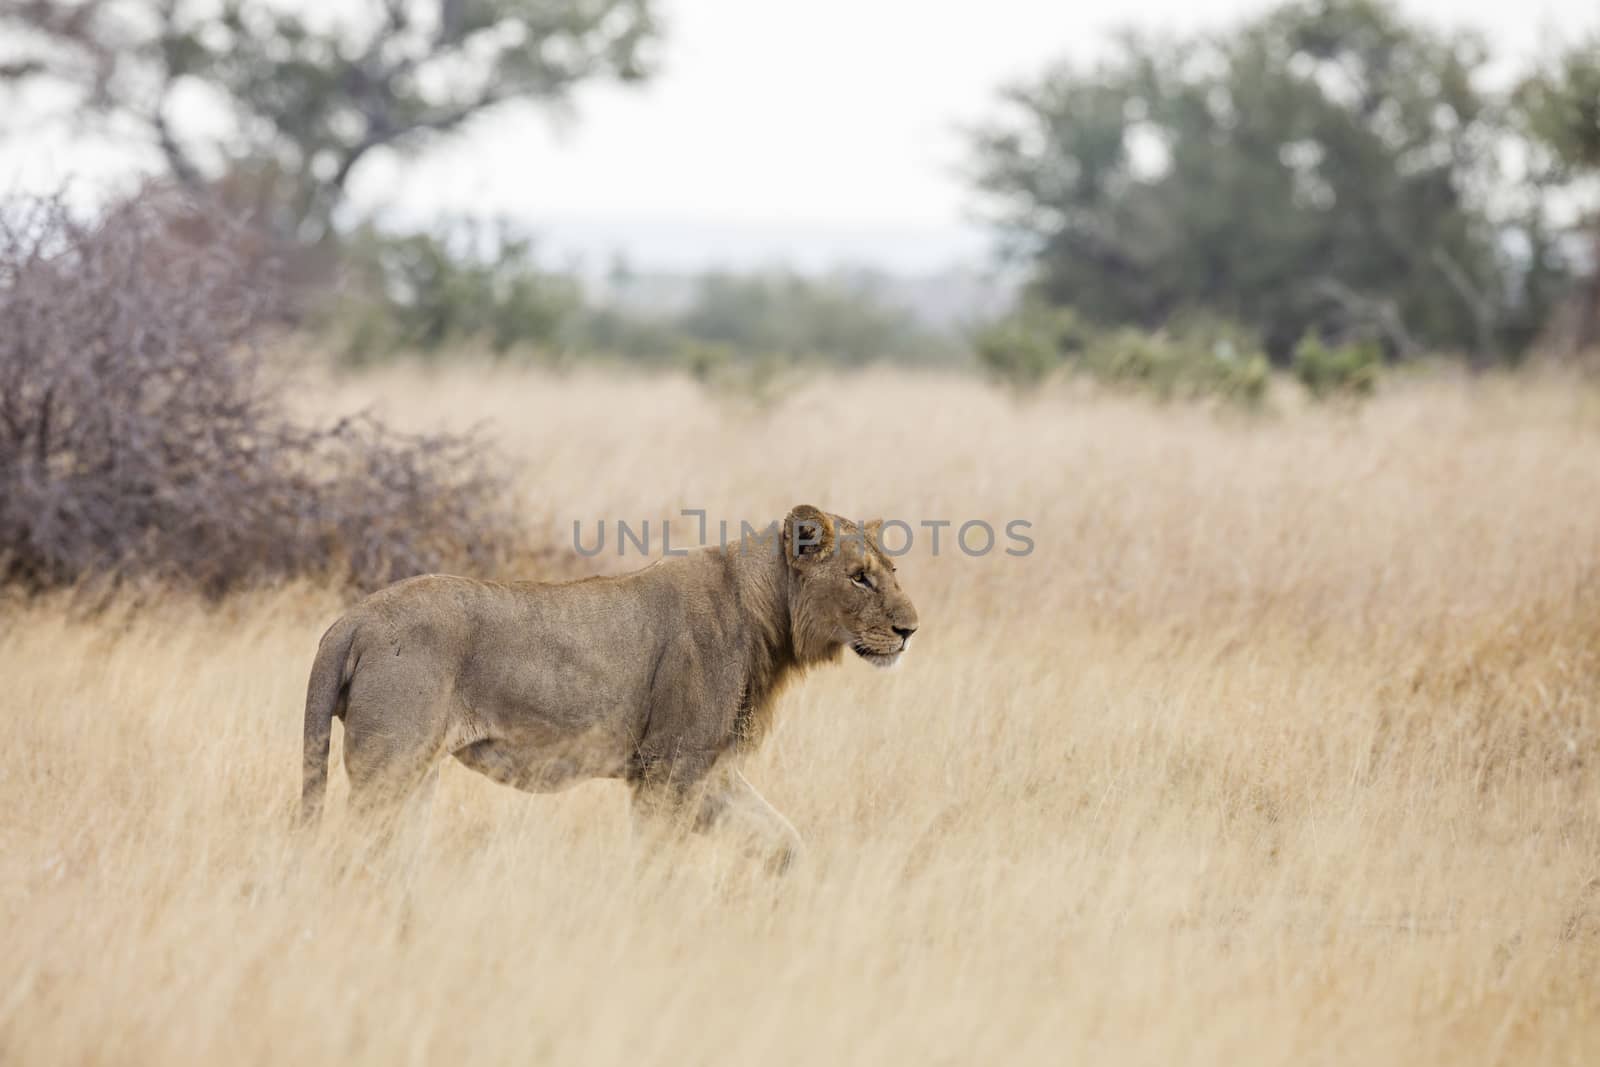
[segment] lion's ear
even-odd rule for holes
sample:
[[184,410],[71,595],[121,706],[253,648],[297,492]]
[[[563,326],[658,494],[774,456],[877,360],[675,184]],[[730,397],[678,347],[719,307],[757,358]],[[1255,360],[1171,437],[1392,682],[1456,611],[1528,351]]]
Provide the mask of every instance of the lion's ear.
[[881,550],[881,533],[884,523],[884,519],[878,518],[866,522],[863,527],[870,545]]
[[786,556],[792,565],[807,565],[830,554],[835,546],[836,532],[834,522],[829,515],[817,508],[809,505],[799,505],[792,510],[785,521],[782,533]]

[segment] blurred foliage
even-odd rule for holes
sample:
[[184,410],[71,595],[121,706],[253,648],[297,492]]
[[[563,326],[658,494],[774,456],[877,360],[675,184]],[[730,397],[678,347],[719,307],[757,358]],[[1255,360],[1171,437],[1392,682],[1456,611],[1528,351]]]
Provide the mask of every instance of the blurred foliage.
[[540,267],[532,240],[504,223],[493,227],[469,224],[420,233],[389,235],[369,225],[356,232],[344,245],[345,283],[320,319],[351,363],[360,364],[417,352],[430,359],[445,349],[485,346],[500,356],[514,351],[537,358],[611,358],[638,364],[682,367],[701,380],[767,381],[775,368],[807,363],[855,367],[878,361],[950,364],[964,355],[958,339],[929,329],[877,291],[870,274],[812,278],[786,272],[743,275],[710,273],[693,278],[681,310],[643,311],[624,300],[594,301],[574,275]]
[[[328,233],[355,169],[378,149],[411,152],[494,108],[529,100],[561,107],[575,87],[593,80],[639,81],[650,72],[649,50],[659,31],[650,0],[357,0],[339,5],[337,15],[254,0],[120,0],[116,4],[70,0],[0,0],[0,26],[10,38],[0,83],[46,82],[71,89],[73,118],[143,130],[165,158],[172,177],[194,189],[226,179],[232,194],[280,235],[309,239]],[[177,95],[197,89],[229,112],[225,135],[200,142],[182,135],[169,119]]]
[[[1577,241],[1588,249],[1589,270],[1564,324],[1566,336],[1553,339],[1558,346],[1579,350],[1600,346],[1600,32],[1593,33],[1547,58],[1515,89],[1511,111],[1535,159],[1531,179],[1537,191],[1555,190],[1576,216],[1570,225]],[[1544,218],[1547,196],[1536,200],[1531,210]]]
[[[1493,56],[1485,40],[1407,17],[1394,0],[1287,0],[1218,32],[1119,37],[1096,64],[1063,64],[1006,92],[999,114],[972,134],[973,181],[1028,281],[1016,313],[979,330],[972,347],[981,365],[1012,383],[1035,383],[1066,367],[1170,395],[1190,391],[1252,395],[1257,356],[1296,370],[1358,348],[1396,362],[1431,352],[1463,353],[1476,366],[1517,359],[1534,345],[1600,346],[1600,36],[1564,41],[1507,91],[1490,88]],[[631,299],[622,283],[599,295],[576,277],[540,266],[531,242],[501,226],[394,234],[354,225],[343,205],[350,178],[375,152],[413,153],[491,110],[529,102],[561,108],[584,83],[646,79],[660,32],[655,0],[357,0],[325,12],[263,0],[0,0],[0,28],[9,34],[0,86],[54,85],[80,124],[143,132],[165,159],[173,184],[208,191],[307,268],[285,272],[301,291],[321,294],[337,272],[348,282],[323,318],[355,363],[455,346],[685,367],[703,379],[771,382],[775,368],[814,362],[853,367],[875,360],[956,365],[970,357],[950,331],[928,328],[870,276],[708,273],[670,301]],[[209,140],[168,120],[200,98],[221,108]],[[1301,357],[1308,335],[1328,350]]]
[[502,225],[489,234],[474,226],[465,233],[467,248],[455,247],[450,232],[387,235],[367,226],[349,242],[346,253],[348,282],[344,298],[333,306],[331,323],[341,335],[346,356],[353,363],[372,362],[402,351],[434,356],[443,348],[478,342],[501,354],[518,345],[558,348],[584,310],[580,289],[572,278],[541,270],[533,259],[531,241]]
[[1211,341],[1196,335],[1175,335],[1165,332],[1151,333],[1131,328],[1113,330],[1086,350],[1082,364],[1089,374],[1102,381],[1146,391],[1163,400],[1214,397],[1246,407],[1258,406],[1264,399],[1270,379],[1268,361],[1257,349],[1240,349],[1225,341]]
[[[1200,310],[1245,324],[1259,333],[1269,354],[1285,364],[1306,331],[1379,339],[1400,358],[1428,348],[1467,351],[1484,361],[1527,339],[1526,321],[1543,321],[1556,286],[1527,284],[1534,272],[1509,251],[1508,231],[1536,226],[1538,220],[1494,218],[1490,194],[1506,129],[1496,102],[1479,86],[1490,56],[1482,40],[1407,21],[1395,6],[1373,0],[1295,0],[1222,34],[1160,39],[1123,36],[1109,58],[1092,68],[1065,65],[1006,94],[1006,112],[974,135],[975,179],[1012,251],[1030,264],[1033,299],[1078,310],[1103,325],[1161,329],[1179,314]],[[1549,250],[1547,234],[1530,232],[1520,245]]]
[[1600,172],[1600,33],[1593,33],[1544,61],[1516,90],[1515,103],[1526,132],[1552,153],[1554,163],[1570,174]]
[[1025,302],[1018,311],[980,328],[974,339],[974,348],[981,366],[1002,381],[1024,386],[1037,384],[1081,355],[1088,346],[1092,334],[1073,309],[1052,307],[1036,302]]
[[694,342],[723,347],[732,353],[759,353],[787,362],[811,360],[856,367],[877,360],[925,363],[950,360],[954,342],[922,327],[909,312],[893,306],[873,291],[869,279],[852,285],[846,278],[809,278],[787,272],[750,275],[711,273],[700,278],[690,307],[673,321],[673,329]]
[[1354,342],[1329,346],[1313,334],[1308,334],[1295,348],[1292,367],[1295,376],[1313,398],[1319,400],[1364,398],[1374,393],[1383,362],[1381,347],[1373,341]]
[[1263,403],[1271,378],[1268,361],[1245,329],[1210,316],[1195,315],[1175,320],[1168,330],[1152,332],[1130,327],[1096,329],[1070,308],[1057,308],[1034,302],[980,330],[974,342],[980,362],[994,376],[1013,385],[1033,387],[1054,374],[1077,374],[1111,386],[1145,393],[1162,400],[1214,397],[1249,408]]

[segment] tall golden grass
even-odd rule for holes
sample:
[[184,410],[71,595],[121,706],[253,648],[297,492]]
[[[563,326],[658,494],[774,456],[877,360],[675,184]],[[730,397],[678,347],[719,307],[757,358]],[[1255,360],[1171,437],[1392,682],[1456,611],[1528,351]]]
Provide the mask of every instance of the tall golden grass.
[[1037,550],[1026,558],[916,549],[900,565],[924,628],[900,670],[881,673],[853,660],[812,675],[783,699],[778,729],[746,773],[810,840],[806,863],[775,883],[714,838],[660,855],[630,844],[623,786],[599,781],[555,797],[527,797],[447,766],[426,857],[404,877],[341,862],[342,771],[316,848],[291,839],[304,680],[320,629],[340,610],[338,594],[310,586],[242,596],[215,607],[172,599],[86,617],[62,600],[1,603],[0,1060],[9,1063],[1065,1063],[1589,1063],[1600,1050],[1600,395],[1560,382],[1400,382],[1360,412],[1293,408],[1255,419],[1055,392],[1024,402],[966,380],[881,373],[798,381],[778,404],[762,407],[673,380],[400,370],[319,391],[318,406],[375,405],[404,426],[483,421],[518,473],[531,532],[560,551],[522,564],[527,574],[628,568],[642,561],[571,554],[572,520],[662,518],[686,507],[763,522],[804,501],[863,518],[1030,520]]

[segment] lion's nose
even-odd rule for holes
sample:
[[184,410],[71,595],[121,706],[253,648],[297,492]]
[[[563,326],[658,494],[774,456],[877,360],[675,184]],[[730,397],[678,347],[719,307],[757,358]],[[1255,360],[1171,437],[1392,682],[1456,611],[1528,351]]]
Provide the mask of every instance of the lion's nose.
[[917,626],[896,626],[892,627],[893,631],[902,639],[902,648],[908,643],[910,638],[917,631]]

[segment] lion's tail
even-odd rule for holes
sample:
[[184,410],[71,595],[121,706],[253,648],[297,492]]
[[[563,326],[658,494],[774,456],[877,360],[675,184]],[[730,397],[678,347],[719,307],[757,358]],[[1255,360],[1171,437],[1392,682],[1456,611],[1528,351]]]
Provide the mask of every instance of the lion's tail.
[[326,789],[332,720],[345,697],[350,678],[349,658],[357,627],[347,616],[339,620],[323,636],[310,675],[305,706],[302,792],[298,824],[302,828],[314,825],[319,818]]

